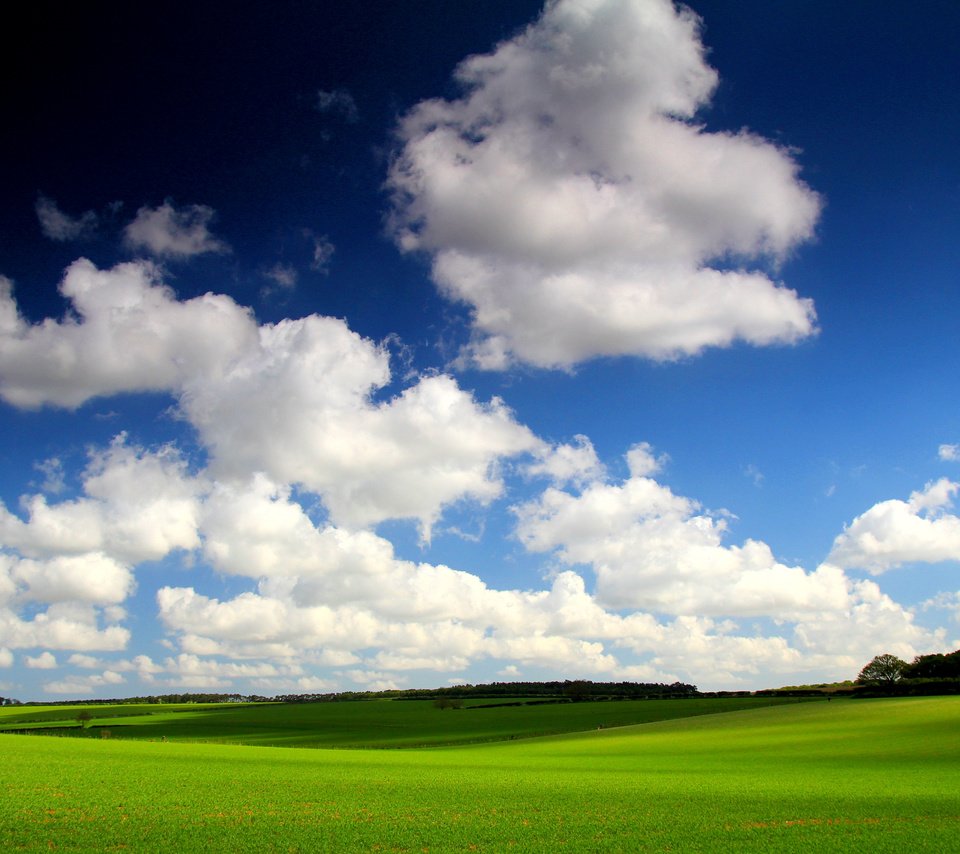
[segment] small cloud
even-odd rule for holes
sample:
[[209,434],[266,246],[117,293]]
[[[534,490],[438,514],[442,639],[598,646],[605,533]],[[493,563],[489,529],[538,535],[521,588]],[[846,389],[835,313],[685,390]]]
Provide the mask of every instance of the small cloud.
[[35,210],[44,236],[58,242],[67,242],[90,239],[95,233],[98,223],[98,216],[93,210],[86,211],[78,217],[73,217],[60,210],[55,201],[40,194],[35,205]]
[[510,678],[515,678],[521,675],[520,671],[516,665],[508,665],[498,672],[498,675]]
[[939,460],[945,461],[956,462],[960,461],[960,445],[956,444],[940,444],[938,451]]
[[207,253],[228,253],[231,249],[226,243],[216,238],[210,233],[209,226],[217,215],[212,208],[202,205],[191,205],[176,209],[168,199],[158,208],[140,207],[135,218],[124,230],[124,241],[130,249],[144,249],[155,256],[179,259],[184,259]]
[[766,476],[760,471],[758,467],[753,464],[749,464],[743,469],[744,476],[751,480],[756,487],[761,487]]
[[278,262],[261,273],[271,283],[261,288],[260,295],[262,299],[266,299],[277,293],[289,293],[295,290],[298,280],[298,271],[291,265]]
[[330,91],[319,90],[314,104],[319,113],[332,113],[341,115],[346,122],[353,124],[359,122],[359,112],[355,100],[346,89],[338,89]]
[[57,667],[57,662],[54,655],[46,651],[35,657],[27,656],[25,659],[25,663],[28,668],[37,669],[53,669]]
[[305,238],[313,242],[313,256],[310,265],[311,269],[324,275],[327,275],[329,271],[329,264],[335,252],[336,248],[327,235],[318,235],[309,229],[304,229],[303,233]]

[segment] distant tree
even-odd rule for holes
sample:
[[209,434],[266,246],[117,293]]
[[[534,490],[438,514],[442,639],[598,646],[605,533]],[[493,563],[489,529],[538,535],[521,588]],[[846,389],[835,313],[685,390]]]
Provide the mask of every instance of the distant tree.
[[436,698],[433,702],[433,707],[441,710],[445,710],[452,707],[451,699],[445,696],[441,696]]
[[85,709],[77,714],[76,719],[82,728],[86,728],[93,717],[91,713]]
[[884,685],[892,685],[901,679],[908,665],[905,661],[891,654],[883,654],[875,657],[862,669],[856,681],[860,683],[876,683]]

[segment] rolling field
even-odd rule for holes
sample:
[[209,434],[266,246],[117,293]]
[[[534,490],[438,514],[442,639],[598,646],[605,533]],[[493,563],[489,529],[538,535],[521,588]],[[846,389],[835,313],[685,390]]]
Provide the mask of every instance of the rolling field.
[[0,846],[3,850],[194,851],[801,851],[957,851],[960,837],[960,697],[843,701],[784,705],[535,739],[427,749],[395,750],[310,750],[133,740],[0,736]]
[[[399,748],[476,743],[591,730],[796,702],[788,698],[697,698],[680,700],[648,700],[524,706],[486,705],[494,701],[474,701],[461,710],[439,710],[429,701],[371,701],[289,704],[211,704],[0,707],[0,730],[21,730],[64,729],[63,734],[99,738],[101,728],[109,729],[111,737],[295,747]],[[75,716],[86,709],[93,718],[88,729],[81,729]]]

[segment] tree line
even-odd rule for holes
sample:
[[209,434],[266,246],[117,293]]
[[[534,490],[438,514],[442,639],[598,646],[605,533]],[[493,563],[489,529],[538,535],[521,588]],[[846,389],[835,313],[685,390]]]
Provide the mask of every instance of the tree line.
[[909,663],[890,653],[879,654],[861,669],[856,681],[855,693],[876,693],[901,695],[918,694],[947,694],[960,693],[960,649],[950,653],[921,655],[916,657]]

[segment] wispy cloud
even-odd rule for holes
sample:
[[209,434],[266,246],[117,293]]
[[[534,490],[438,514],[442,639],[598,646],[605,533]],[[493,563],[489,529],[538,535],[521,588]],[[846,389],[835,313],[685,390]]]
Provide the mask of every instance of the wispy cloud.
[[229,245],[212,235],[209,228],[216,215],[212,208],[202,205],[190,205],[176,209],[170,201],[166,201],[156,209],[145,206],[139,209],[135,218],[124,230],[124,239],[127,246],[135,250],[144,250],[157,257],[181,260],[207,253],[226,253],[230,251]]
[[51,198],[40,195],[35,205],[35,210],[44,236],[58,242],[67,242],[85,240],[95,236],[100,217],[93,211],[89,209],[76,218],[63,212]]

